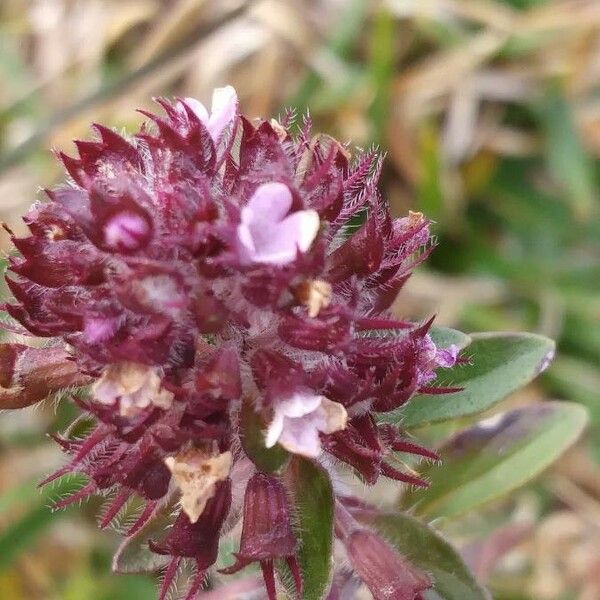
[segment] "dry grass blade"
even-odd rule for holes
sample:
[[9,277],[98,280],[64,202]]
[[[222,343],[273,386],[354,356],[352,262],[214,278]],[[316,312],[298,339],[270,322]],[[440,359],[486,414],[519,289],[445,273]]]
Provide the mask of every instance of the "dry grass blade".
[[130,61],[131,65],[138,68],[151,60],[165,50],[175,44],[177,39],[189,35],[195,26],[207,0],[179,0],[163,14],[162,18],[156,22],[144,41],[136,50]]
[[128,92],[138,83],[153,75],[157,71],[175,61],[191,47],[217,30],[244,14],[255,1],[247,0],[246,2],[213,22],[200,26],[190,34],[181,39],[178,43],[127,75],[75,102],[56,113],[49,119],[32,135],[6,156],[0,158],[0,174],[9,167],[17,163],[25,157],[33,150],[56,128],[72,119],[82,112],[93,106],[97,106],[122,95]]

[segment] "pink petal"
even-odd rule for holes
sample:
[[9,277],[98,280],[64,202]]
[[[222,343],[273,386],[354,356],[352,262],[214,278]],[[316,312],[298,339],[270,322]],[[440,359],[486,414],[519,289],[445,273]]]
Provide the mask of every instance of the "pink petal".
[[302,393],[295,393],[289,398],[279,403],[276,408],[276,411],[285,415],[286,417],[295,418],[304,416],[316,410],[321,404],[323,400],[323,397],[318,395]]
[[317,233],[319,225],[319,218],[315,211],[310,210],[296,212],[277,224],[269,223],[253,223],[245,230],[242,224],[238,230],[238,235],[242,243],[249,251],[249,257],[251,261],[268,264],[284,265],[295,260],[298,250],[303,251],[308,250]]
[[259,186],[241,213],[241,223],[238,229],[238,238],[244,250],[244,258],[250,262],[283,265],[295,260],[298,250],[305,252],[310,247],[318,231],[319,225],[319,215],[313,210],[298,211],[285,217],[292,205],[292,196],[288,187],[282,183],[270,182]]
[[294,260],[297,254],[297,248],[295,239],[281,235],[279,225],[271,223],[262,223],[249,226],[240,225],[238,229],[238,236],[241,242],[248,251],[248,258],[250,262],[255,262],[269,264],[286,264]]
[[298,211],[290,215],[283,220],[278,228],[278,236],[287,237],[294,240],[295,244],[301,252],[306,252],[310,247],[318,232],[319,226],[319,217],[317,212],[313,210]]
[[273,447],[277,442],[281,435],[283,431],[284,425],[284,416],[277,411],[267,430],[265,438],[265,446],[269,448]]
[[246,206],[242,210],[242,223],[249,225],[267,222],[270,223],[277,223],[281,221],[290,210],[292,203],[292,196],[288,187],[284,184],[276,182],[271,182],[260,185],[256,190]]
[[105,242],[107,246],[117,249],[121,249],[134,250],[141,246],[150,233],[150,228],[147,221],[141,216],[132,212],[126,211],[118,214],[111,218],[105,226],[104,231]]
[[232,86],[221,87],[214,90],[212,99],[211,114],[207,124],[207,128],[212,138],[216,142],[224,130],[234,119],[237,111],[238,103],[238,99],[235,90]]
[[183,99],[188,107],[192,109],[192,110],[200,120],[203,124],[207,125],[209,121],[209,114],[204,104],[195,98],[188,97]]
[[254,241],[250,228],[246,225],[241,224],[238,226],[237,233],[238,239],[242,247],[242,257],[249,262],[253,262],[253,257],[256,251],[256,247]]
[[262,249],[254,255],[254,261],[259,263],[277,265],[283,265],[292,262],[296,256],[296,249],[290,245],[288,245],[281,247],[275,247]]
[[295,419],[285,419],[284,428],[279,440],[280,444],[289,451],[293,453],[312,458],[318,457],[321,453],[321,444],[318,430],[310,417],[303,417]]
[[446,368],[453,367],[456,363],[458,355],[460,351],[459,347],[455,345],[452,345],[447,348],[438,348],[436,354],[436,364],[441,367]]
[[89,317],[85,319],[84,331],[84,335],[87,341],[93,344],[105,341],[114,335],[119,327],[119,320],[115,318],[95,317]]

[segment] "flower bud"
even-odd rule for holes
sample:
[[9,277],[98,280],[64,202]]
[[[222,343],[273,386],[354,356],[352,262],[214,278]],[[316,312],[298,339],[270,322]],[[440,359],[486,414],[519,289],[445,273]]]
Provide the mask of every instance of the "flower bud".
[[284,557],[294,577],[299,595],[302,595],[302,581],[296,556],[297,541],[292,529],[289,505],[285,488],[277,477],[258,472],[248,481],[244,501],[243,526],[239,552],[235,554],[237,563],[220,571],[229,575],[238,571],[252,562],[260,562],[270,600],[276,600],[274,579],[273,560]]
[[129,252],[137,250],[146,244],[150,236],[151,230],[149,223],[141,215],[130,212],[121,212],[110,218],[104,227],[104,240],[107,247],[120,251]]
[[0,409],[23,408],[42,400],[51,394],[66,388],[84,385],[89,382],[89,378],[78,370],[77,365],[63,349],[57,347],[43,348],[31,348],[18,344],[0,344]]
[[351,563],[356,572],[372,593],[374,600],[415,600],[420,599],[420,594],[431,586],[431,582],[427,576],[416,569],[396,552],[391,546],[375,533],[366,529],[357,529],[350,533],[344,542]]

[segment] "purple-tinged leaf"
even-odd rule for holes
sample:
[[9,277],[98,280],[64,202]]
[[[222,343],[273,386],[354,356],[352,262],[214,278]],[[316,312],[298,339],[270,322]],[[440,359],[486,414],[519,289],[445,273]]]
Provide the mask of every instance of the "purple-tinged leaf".
[[427,466],[420,472],[431,482],[428,490],[412,490],[405,495],[402,501],[404,507],[414,507],[416,513],[430,517],[454,517],[501,496],[522,485],[540,473],[562,454],[580,435],[587,421],[587,414],[584,408],[574,403],[558,402],[545,402],[493,416],[459,433],[438,449],[442,466]]

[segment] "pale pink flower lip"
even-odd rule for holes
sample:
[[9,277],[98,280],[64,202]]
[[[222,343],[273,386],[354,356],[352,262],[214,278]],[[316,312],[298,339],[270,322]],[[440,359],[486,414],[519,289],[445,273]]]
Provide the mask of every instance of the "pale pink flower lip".
[[118,404],[121,415],[126,416],[133,416],[151,405],[166,409],[170,408],[173,400],[173,394],[167,390],[163,389],[160,376],[156,371],[143,365],[132,363],[116,363],[105,368],[103,374],[95,383],[92,389],[94,400],[101,404],[110,405]]
[[273,447],[277,442],[290,452],[312,458],[318,457],[322,451],[319,433],[329,434],[345,428],[347,419],[347,414],[345,409],[341,404],[331,401],[323,396],[315,395],[309,392],[299,392],[275,405],[275,413],[272,421],[268,428],[265,441],[266,448]]
[[235,117],[238,104],[238,98],[235,89],[231,86],[214,89],[213,94],[210,115],[205,105],[198,100],[193,98],[185,98],[184,101],[193,111],[206,127],[214,142],[216,143],[223,132]]
[[436,364],[441,367],[445,368],[449,368],[455,365],[460,351],[460,348],[456,345],[453,344],[446,348],[436,348]]
[[260,185],[241,212],[241,222],[238,228],[238,237],[244,259],[249,263],[253,262],[277,265],[287,264],[295,260],[298,251],[305,252],[309,249],[317,234],[319,226],[319,217],[315,210],[300,210],[287,215],[292,205],[292,196],[288,187],[283,183],[272,182]]
[[90,316],[84,320],[84,335],[86,340],[92,344],[104,341],[112,337],[119,328],[119,320],[115,318],[94,317]]

